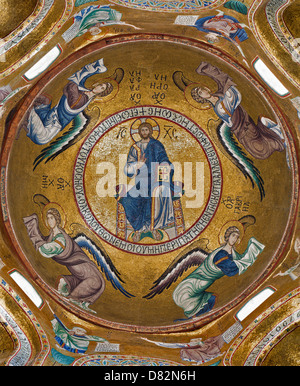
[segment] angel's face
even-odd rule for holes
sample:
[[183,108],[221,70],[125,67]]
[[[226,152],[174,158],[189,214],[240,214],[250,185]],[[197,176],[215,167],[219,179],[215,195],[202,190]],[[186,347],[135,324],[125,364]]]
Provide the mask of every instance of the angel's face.
[[57,222],[55,218],[52,214],[48,213],[47,216],[47,222],[50,228],[53,229],[57,224]]
[[107,84],[106,83],[102,83],[93,88],[93,90],[92,90],[94,94],[99,94],[105,91],[107,87]]
[[239,234],[238,232],[234,232],[230,234],[228,241],[228,243],[230,246],[234,246],[237,242],[239,238]]
[[100,33],[101,31],[101,30],[98,26],[94,26],[90,28],[89,31],[91,34],[92,35],[96,35]]
[[211,97],[211,93],[209,89],[205,87],[204,88],[198,87],[198,95],[202,98],[207,99]]
[[217,43],[219,40],[219,38],[217,34],[213,33],[210,33],[206,35],[206,38],[208,42],[214,44],[212,43]]

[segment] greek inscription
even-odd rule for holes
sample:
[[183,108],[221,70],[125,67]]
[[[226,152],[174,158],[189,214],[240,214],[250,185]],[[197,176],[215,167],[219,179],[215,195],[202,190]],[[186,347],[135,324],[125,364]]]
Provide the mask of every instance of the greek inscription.
[[159,74],[154,74],[154,80],[150,82],[149,89],[153,92],[152,97],[153,100],[155,105],[162,105],[162,104],[165,99],[167,95],[166,93],[168,89],[169,86],[167,82],[167,75]]
[[42,176],[41,185],[42,189],[54,188],[54,189],[58,190],[63,191],[68,188],[71,188],[71,181],[61,177],[56,178],[51,176],[45,175]]
[[141,102],[142,96],[140,90],[140,84],[142,81],[142,71],[140,70],[132,70],[134,71],[129,71],[129,80],[130,86],[129,84],[130,94],[129,92],[130,101],[134,103],[135,105],[139,105]]
[[243,199],[243,197],[239,195],[237,196],[233,196],[229,195],[227,196],[222,198],[221,200],[221,204],[225,206],[228,209],[233,211],[234,213],[239,214],[246,212],[249,212],[250,206],[250,202],[247,200]]

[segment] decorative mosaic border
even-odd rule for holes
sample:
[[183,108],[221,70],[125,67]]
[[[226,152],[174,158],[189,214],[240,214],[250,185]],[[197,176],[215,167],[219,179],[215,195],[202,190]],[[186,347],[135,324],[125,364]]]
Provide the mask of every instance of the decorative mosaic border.
[[54,3],[54,0],[41,0],[35,10],[26,20],[21,27],[14,31],[6,37],[1,40],[4,44],[0,48],[0,55],[4,54],[16,45],[21,41],[40,24],[47,15]]
[[129,355],[109,355],[93,354],[82,357],[77,360],[73,362],[72,366],[183,366],[182,364],[175,362],[167,360],[155,358],[147,357],[141,357]]
[[[34,315],[27,305],[22,299],[14,290],[4,279],[0,277],[0,285],[18,304],[26,314],[34,326],[37,333],[40,339],[41,345],[41,350],[37,357],[34,361],[34,366],[42,366],[44,362],[50,351],[50,344],[46,334],[39,322]],[[13,355],[7,362],[8,365],[15,366],[25,366],[30,359],[31,349],[29,354],[28,352],[28,340],[26,336],[22,330],[14,320],[10,317],[8,312],[4,310],[3,316],[1,310],[2,307],[0,305],[0,313],[4,319],[5,318],[13,332],[13,333],[18,339],[18,349]]]
[[17,348],[15,352],[9,359],[6,363],[6,365],[11,366],[25,366],[29,361],[32,354],[32,351],[30,342],[25,334],[10,314],[0,305],[0,315],[5,321],[8,328],[13,331],[14,339],[15,343],[17,343]]
[[[300,84],[291,77],[277,60],[277,58],[268,50],[258,31],[256,25],[254,18],[256,13],[264,0],[255,0],[251,6],[248,12],[248,22],[251,29],[258,43],[267,56],[272,60],[273,64],[279,69],[292,84],[298,88],[300,88]],[[270,18],[266,17],[277,39],[283,44],[283,43],[274,30],[274,25],[270,23]],[[278,27],[277,31],[282,31],[276,18],[276,22]],[[281,1],[285,1],[285,3],[291,0],[278,0]],[[270,0],[268,4],[272,1],[275,0]],[[279,11],[280,7],[276,10]]]
[[140,9],[155,12],[194,12],[205,9],[212,9],[217,7],[224,3],[227,0],[182,0],[184,1],[168,0],[109,0],[113,3],[134,9]]
[[266,16],[269,24],[277,38],[288,53],[289,52],[292,56],[297,48],[293,47],[291,43],[295,38],[291,35],[286,27],[282,18],[282,14],[285,8],[290,4],[291,0],[270,0],[266,5],[265,10]]
[[253,366],[258,365],[262,362],[264,358],[273,347],[290,332],[299,325],[300,317],[300,310],[297,310],[279,323],[258,343],[248,356],[243,366]]
[[[38,16],[42,9],[43,9],[45,0],[39,0],[32,14],[23,21],[18,27],[0,41],[4,44],[10,41],[23,30],[27,28]],[[1,48],[2,46],[2,45],[0,46]]]
[[54,26],[40,42],[24,56],[19,60],[13,64],[4,71],[0,73],[0,80],[10,75],[19,68],[27,62],[33,57],[47,44],[48,44],[51,39],[61,28],[65,22],[67,22],[73,10],[74,0],[65,0],[65,8],[61,17]]
[[[244,365],[251,366],[255,365],[262,360],[273,347],[275,342],[277,342],[287,333],[287,329],[292,328],[293,324],[299,323],[300,317],[300,309],[292,313],[281,321],[265,335],[255,347],[251,351],[247,357]],[[232,359],[236,351],[247,337],[254,329],[274,312],[280,308],[283,305],[300,294],[300,287],[299,287],[289,293],[271,306],[264,312],[260,315],[244,330],[241,335],[237,337],[231,346],[227,351],[223,360],[223,364],[226,366],[232,366]]]

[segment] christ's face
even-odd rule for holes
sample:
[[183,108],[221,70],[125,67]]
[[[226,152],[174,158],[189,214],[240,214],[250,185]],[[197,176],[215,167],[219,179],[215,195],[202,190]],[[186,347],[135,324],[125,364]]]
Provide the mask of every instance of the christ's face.
[[148,127],[147,126],[143,126],[140,130],[140,135],[142,139],[146,139],[150,137],[150,131]]
[[228,240],[228,244],[231,246],[234,246],[238,240],[239,238],[239,234],[238,232],[235,232],[231,233]]
[[99,94],[106,90],[107,86],[107,84],[105,83],[103,83],[98,85],[94,88],[92,89],[94,90],[92,90],[94,94]]
[[57,224],[55,217],[51,214],[49,212],[47,215],[47,222],[50,228],[53,229]]

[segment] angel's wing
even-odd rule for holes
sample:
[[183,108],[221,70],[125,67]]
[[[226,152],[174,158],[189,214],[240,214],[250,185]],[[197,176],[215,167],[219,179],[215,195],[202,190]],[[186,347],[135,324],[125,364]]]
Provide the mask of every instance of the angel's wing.
[[73,145],[82,138],[85,129],[90,121],[90,118],[83,112],[81,112],[73,119],[71,127],[60,136],[56,139],[50,143],[50,145],[43,149],[37,158],[35,159],[33,164],[34,166],[33,170],[44,160],[46,160],[45,163],[55,158],[64,151],[68,148]]
[[125,290],[120,282],[124,283],[120,276],[120,274],[114,265],[112,261],[98,240],[89,232],[87,228],[78,224],[72,224],[73,233],[70,235],[80,248],[85,249],[90,253],[95,262],[111,283],[114,288],[118,290],[124,295],[129,298],[134,296]]
[[246,179],[249,178],[254,189],[255,184],[259,189],[261,201],[265,195],[264,187],[264,183],[259,170],[256,168],[251,159],[249,159],[241,147],[240,147],[231,130],[224,122],[220,123],[218,121],[218,125],[216,128],[216,120],[212,125],[212,119],[208,126],[208,130],[214,141],[226,157],[242,172]]
[[173,80],[175,84],[180,90],[184,92],[185,88],[191,84],[196,82],[190,80],[184,76],[182,71],[177,71],[173,73]]
[[199,266],[206,258],[210,252],[207,248],[208,240],[206,239],[201,239],[194,242],[188,247],[184,249],[168,267],[164,273],[154,282],[148,294],[143,297],[149,299],[150,299],[158,294],[162,293],[165,289],[169,288],[171,284],[175,282],[186,270],[193,266]]

